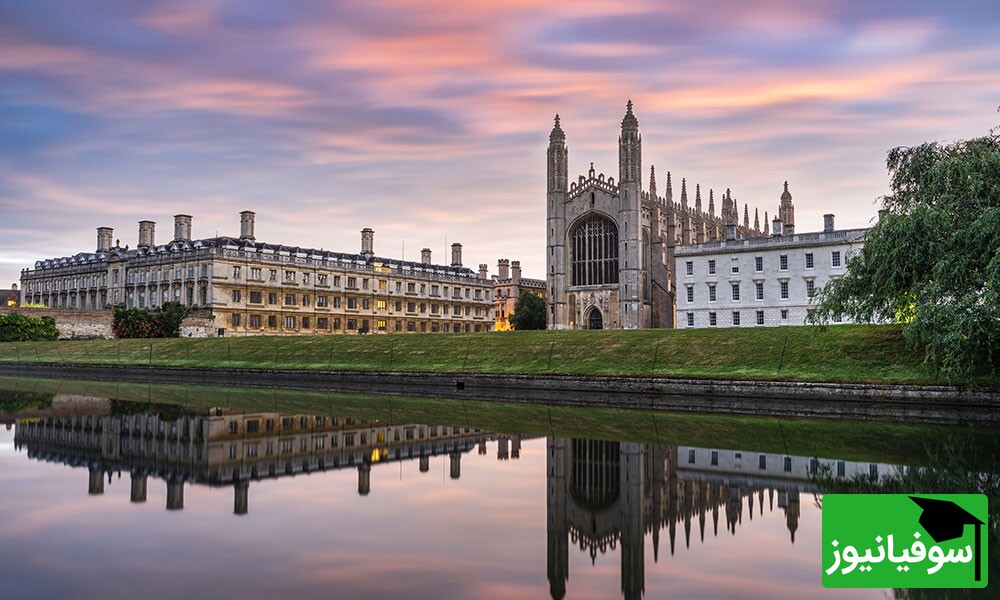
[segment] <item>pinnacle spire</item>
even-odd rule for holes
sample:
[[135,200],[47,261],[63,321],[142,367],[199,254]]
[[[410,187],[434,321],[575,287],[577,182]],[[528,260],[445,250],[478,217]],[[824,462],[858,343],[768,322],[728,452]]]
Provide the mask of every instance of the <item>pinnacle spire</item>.
[[708,212],[710,217],[715,217],[714,194],[714,190],[710,189],[709,193],[709,197]]
[[760,231],[759,212],[759,208],[755,208],[754,221],[754,230],[758,232]]
[[696,184],[695,205],[696,210],[699,216],[701,215],[702,211],[702,201],[700,191],[700,184]]
[[743,226],[748,229],[749,229],[749,222],[748,205],[746,202],[744,205],[744,209]]
[[682,178],[681,197],[681,202],[682,206],[687,207],[687,203],[688,197],[687,199],[686,182],[686,178]]
[[769,233],[769,227],[768,214],[766,210],[764,213],[764,224],[763,235],[768,237]]
[[672,187],[671,172],[668,170],[666,180],[666,190],[665,192],[667,201],[672,203]]
[[633,108],[632,101],[629,99],[627,103],[627,110],[622,122],[622,127],[623,131],[629,130],[630,131],[638,131],[638,122],[633,112]]
[[554,120],[554,125],[552,130],[550,134],[550,143],[565,142],[565,135],[560,125],[560,118],[558,114],[556,114]]
[[650,168],[650,174],[649,193],[652,200],[655,201],[656,199],[656,191],[655,166],[651,165]]

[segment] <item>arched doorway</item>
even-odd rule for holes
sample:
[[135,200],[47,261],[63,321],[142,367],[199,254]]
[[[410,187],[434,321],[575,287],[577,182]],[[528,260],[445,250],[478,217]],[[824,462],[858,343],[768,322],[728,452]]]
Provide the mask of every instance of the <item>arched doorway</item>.
[[603,329],[603,318],[600,310],[596,308],[592,308],[589,313],[586,321],[588,329]]

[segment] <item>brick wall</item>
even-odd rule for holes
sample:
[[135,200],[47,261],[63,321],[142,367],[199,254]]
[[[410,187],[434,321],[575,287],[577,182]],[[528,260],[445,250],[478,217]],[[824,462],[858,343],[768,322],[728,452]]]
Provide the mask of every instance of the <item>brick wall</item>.
[[[92,311],[76,310],[14,308],[0,307],[0,314],[8,314],[16,312],[36,317],[47,316],[54,318],[62,339],[97,338],[113,338],[113,313],[109,310]],[[183,322],[181,328],[181,337],[216,337],[214,322],[209,311],[193,311]]]

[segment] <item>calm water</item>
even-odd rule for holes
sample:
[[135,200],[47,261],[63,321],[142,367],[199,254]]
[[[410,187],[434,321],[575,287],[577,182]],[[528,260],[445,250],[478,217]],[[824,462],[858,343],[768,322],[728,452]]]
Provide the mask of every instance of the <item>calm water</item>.
[[575,598],[892,598],[892,590],[825,590],[820,583],[820,510],[810,472],[822,463],[835,474],[892,473],[901,467],[887,464],[731,450],[721,438],[717,448],[650,444],[479,430],[464,423],[442,426],[355,419],[350,415],[212,408],[158,407],[93,397],[56,395],[53,404],[33,409],[22,401],[19,418],[8,416],[0,428],[0,575],[3,598]]

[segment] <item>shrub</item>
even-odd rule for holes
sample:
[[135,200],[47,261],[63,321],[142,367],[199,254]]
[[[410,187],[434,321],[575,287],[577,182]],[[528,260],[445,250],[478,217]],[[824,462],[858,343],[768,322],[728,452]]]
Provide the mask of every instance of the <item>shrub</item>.
[[169,302],[154,311],[132,308],[128,309],[116,308],[113,317],[113,333],[118,338],[154,338],[179,337],[181,324],[190,310],[176,302]]
[[13,313],[6,315],[0,315],[0,342],[29,341],[45,341],[58,339],[59,332],[52,317],[45,316],[39,317],[29,316],[18,313]]

